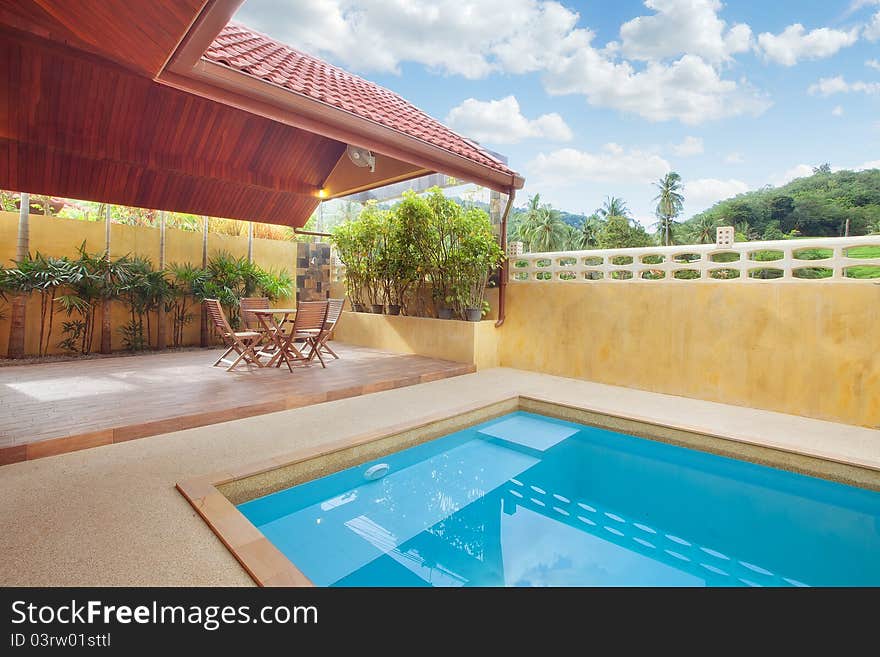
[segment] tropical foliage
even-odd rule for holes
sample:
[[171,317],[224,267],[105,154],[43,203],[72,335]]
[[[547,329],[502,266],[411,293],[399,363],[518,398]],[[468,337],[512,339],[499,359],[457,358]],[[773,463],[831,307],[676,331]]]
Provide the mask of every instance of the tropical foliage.
[[530,199],[527,209],[519,218],[517,226],[517,239],[523,242],[527,251],[536,252],[558,251],[567,248],[570,244],[572,235],[567,224],[562,220],[560,212],[552,208],[550,204],[541,203],[540,194],[536,194]]
[[13,293],[27,295],[38,294],[40,302],[40,324],[38,350],[39,355],[45,355],[48,351],[53,330],[56,307],[56,299],[61,291],[69,284],[77,282],[81,274],[75,264],[66,258],[54,258],[38,252],[33,256],[29,255],[23,260],[15,262],[15,267],[4,271],[5,286]]
[[[101,222],[105,220],[108,204],[88,201],[61,199],[32,194],[30,198],[31,212],[90,222]],[[124,225],[158,227],[160,210],[109,204],[111,223]],[[296,235],[291,227],[265,223],[253,222],[253,237],[262,239],[283,240],[307,240],[313,238]],[[239,220],[214,217],[208,217],[208,233],[236,236],[245,236],[248,231],[248,222]],[[204,227],[204,216],[179,212],[166,212],[166,227],[180,230],[200,232]],[[19,194],[0,189],[0,210],[18,212]],[[312,216],[304,228],[314,229],[316,217]]]
[[[401,202],[389,209],[369,203],[356,220],[341,224],[334,229],[332,239],[339,257],[345,265],[349,298],[357,310],[363,310],[368,305],[397,307],[408,315],[421,315],[437,312],[445,306],[463,318],[467,309],[484,309],[484,293],[490,274],[502,263],[503,255],[486,212],[476,207],[468,207],[444,196],[437,187],[424,196],[407,193]],[[433,309],[429,309],[424,302],[427,294],[433,302]]]
[[684,197],[682,193],[682,180],[680,175],[674,171],[666,174],[663,178],[654,184],[659,193],[654,199],[657,203],[655,214],[658,219],[657,228],[659,243],[668,246],[674,244],[673,231],[675,220],[681,213],[683,209]]
[[40,311],[38,355],[47,355],[57,328],[56,315],[63,315],[61,322],[62,339],[56,344],[67,352],[85,354],[92,352],[95,341],[97,311],[105,300],[123,304],[128,314],[128,321],[118,328],[124,347],[132,352],[154,347],[160,305],[170,315],[173,346],[182,345],[184,327],[193,321],[195,304],[205,298],[218,297],[226,308],[231,324],[239,325],[239,302],[242,297],[260,294],[275,299],[292,295],[293,281],[287,272],[266,271],[243,258],[235,258],[224,252],[215,254],[204,269],[185,263],[171,265],[164,270],[156,269],[148,259],[129,255],[112,258],[106,253],[88,253],[84,241],[75,259],[50,257],[39,252],[15,263],[13,267],[0,271],[0,297],[15,294],[27,296],[38,295]]
[[829,167],[817,167],[812,176],[797,179],[779,188],[767,188],[743,194],[720,202],[686,222],[682,227],[690,231],[694,225],[712,222],[718,225],[734,225],[742,239],[781,239],[787,237],[820,237],[880,233],[880,170],[831,172]]

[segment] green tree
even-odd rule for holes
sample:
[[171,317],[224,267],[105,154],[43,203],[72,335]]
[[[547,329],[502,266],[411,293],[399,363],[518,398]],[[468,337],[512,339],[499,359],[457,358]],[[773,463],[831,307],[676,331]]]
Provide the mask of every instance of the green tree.
[[779,188],[764,188],[721,201],[711,208],[684,223],[689,224],[708,214],[727,226],[748,223],[754,239],[761,239],[764,234],[776,234],[776,228],[786,235],[801,235],[811,237],[838,236],[846,233],[849,220],[849,235],[861,235],[869,233],[876,222],[875,218],[880,211],[880,170],[850,171],[846,170],[831,172],[829,167],[817,167],[817,174],[796,179]]
[[597,212],[590,216],[586,217],[577,233],[575,241],[576,245],[575,249],[592,249],[597,248],[599,232],[602,229],[603,223]]
[[537,193],[530,199],[528,207],[520,222],[518,229],[519,237],[527,246],[528,252],[545,252],[562,250],[566,247],[570,234],[568,226],[561,218],[560,212],[554,209],[548,204],[540,204],[540,197]]
[[777,221],[772,221],[766,227],[762,235],[762,239],[766,241],[780,240],[785,239],[785,233],[781,230]]
[[607,219],[613,216],[629,218],[630,214],[626,203],[622,198],[611,196],[609,196],[604,200],[602,208],[598,209],[596,215],[603,219]]
[[620,215],[610,215],[604,223],[597,236],[597,244],[600,249],[631,248],[649,246],[654,242],[641,225],[633,225],[629,219]]
[[693,243],[705,244],[714,243],[716,239],[716,230],[719,225],[717,218],[712,215],[705,213],[695,217],[693,221],[685,225],[683,231],[688,242]]
[[771,221],[777,222],[777,226],[781,227],[789,218],[794,211],[795,207],[795,201],[791,196],[782,194],[770,198],[769,207],[769,217]]
[[166,303],[166,312],[170,313],[172,318],[172,345],[179,348],[183,343],[184,328],[194,320],[195,314],[191,312],[195,299],[195,290],[205,274],[204,270],[194,266],[190,263],[171,263],[167,268],[166,276],[168,281],[170,295]]
[[66,350],[87,354],[91,352],[96,328],[96,314],[100,303],[109,325],[111,303],[118,295],[120,287],[129,277],[129,257],[125,256],[112,260],[106,252],[91,254],[87,252],[85,241],[78,248],[79,258],[73,263],[80,273],[79,277],[68,284],[69,294],[58,296],[58,301],[69,319],[62,325],[65,337],[59,345]]
[[548,206],[544,206],[529,227],[527,233],[531,252],[548,252],[561,250],[565,248],[570,234],[568,225],[561,220],[558,212]]
[[40,327],[38,347],[38,355],[47,355],[54,326],[54,317],[59,308],[56,303],[57,298],[64,289],[77,282],[82,275],[79,269],[67,258],[55,258],[38,252],[32,258],[29,254],[24,260],[15,261],[15,268],[6,271],[6,285],[14,292],[25,298],[32,293],[40,294]]
[[[26,329],[26,307],[29,290],[15,293],[12,300],[11,309],[11,321],[8,338],[7,357],[12,358],[19,358],[24,357]],[[29,229],[30,195],[26,192],[22,192],[19,197],[19,216],[16,249],[16,261],[22,262],[29,258]],[[8,278],[10,286],[14,284],[12,280]],[[4,200],[4,208],[8,207]]]
[[658,219],[658,234],[662,243],[668,246],[673,243],[673,229],[676,219],[682,212],[684,200],[681,176],[675,172],[670,172],[653,185],[658,189],[659,193],[654,199],[657,203],[655,213]]

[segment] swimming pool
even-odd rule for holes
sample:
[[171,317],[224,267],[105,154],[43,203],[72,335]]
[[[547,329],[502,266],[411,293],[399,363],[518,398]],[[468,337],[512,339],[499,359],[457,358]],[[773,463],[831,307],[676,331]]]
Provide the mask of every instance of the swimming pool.
[[751,463],[522,411],[517,411],[376,460],[240,504],[237,509],[317,586],[880,586],[880,493]]

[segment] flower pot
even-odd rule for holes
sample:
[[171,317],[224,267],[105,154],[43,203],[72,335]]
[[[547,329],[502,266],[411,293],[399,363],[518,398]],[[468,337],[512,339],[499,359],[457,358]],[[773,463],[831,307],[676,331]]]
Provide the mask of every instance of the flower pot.
[[365,305],[361,303],[353,303],[353,308],[355,312],[366,312]]
[[448,307],[442,306],[444,307],[439,307],[437,311],[439,319],[452,319],[452,309]]
[[465,313],[467,321],[472,322],[479,322],[482,318],[482,308],[466,308]]
[[392,315],[399,315],[400,313],[401,307],[402,306],[393,304],[389,304],[387,308],[387,314]]
[[384,310],[384,305],[380,304],[373,304],[371,305],[372,313],[377,314],[383,314]]

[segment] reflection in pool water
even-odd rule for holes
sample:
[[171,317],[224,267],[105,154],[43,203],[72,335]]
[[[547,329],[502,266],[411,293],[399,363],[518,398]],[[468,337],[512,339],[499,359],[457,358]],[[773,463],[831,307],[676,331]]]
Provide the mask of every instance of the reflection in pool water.
[[517,412],[383,458],[390,473],[375,482],[363,479],[368,463],[240,505],[239,509],[317,585],[361,586],[729,586],[880,585],[880,494],[870,491],[533,414]]

